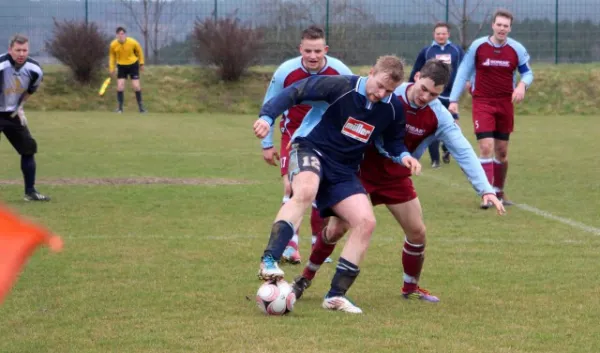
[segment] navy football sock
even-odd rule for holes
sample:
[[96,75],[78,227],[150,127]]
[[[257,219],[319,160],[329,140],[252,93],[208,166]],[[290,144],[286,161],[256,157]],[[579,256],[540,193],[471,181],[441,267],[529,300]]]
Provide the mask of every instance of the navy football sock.
[[360,270],[358,266],[341,257],[336,268],[336,272],[332,280],[330,289],[326,296],[327,298],[332,297],[341,296],[345,296],[346,293],[352,285],[356,278],[359,274]]
[[281,220],[274,223],[272,227],[271,233],[267,247],[264,252],[264,256],[271,255],[275,261],[279,261],[287,245],[292,238],[294,234],[294,228],[292,224],[287,221]]
[[35,182],[36,169],[36,165],[34,155],[21,155],[21,169],[23,174],[25,187],[25,193],[30,193],[36,191],[34,186]]

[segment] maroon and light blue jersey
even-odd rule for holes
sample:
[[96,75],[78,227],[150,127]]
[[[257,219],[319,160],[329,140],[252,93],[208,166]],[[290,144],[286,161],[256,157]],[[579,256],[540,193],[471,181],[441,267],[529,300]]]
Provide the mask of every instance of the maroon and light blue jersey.
[[[351,70],[339,60],[329,56],[325,56],[326,64],[319,72],[312,72],[303,66],[301,56],[288,60],[280,65],[274,74],[263,101],[263,104],[279,93],[285,88],[296,82],[314,75],[352,75]],[[282,134],[286,133],[291,136],[301,124],[303,119],[311,108],[311,106],[306,104],[298,104],[284,112],[280,126]],[[272,137],[273,131],[273,126],[268,135],[261,142],[263,148],[268,148],[273,147],[273,141]]]
[[482,37],[473,42],[466,53],[457,73],[450,96],[450,102],[458,102],[467,81],[471,80],[473,98],[498,98],[511,97],[517,82],[517,71],[520,75],[522,80],[528,88],[533,81],[533,73],[529,65],[530,56],[522,44],[510,38],[503,44],[499,46],[494,44],[489,37]]

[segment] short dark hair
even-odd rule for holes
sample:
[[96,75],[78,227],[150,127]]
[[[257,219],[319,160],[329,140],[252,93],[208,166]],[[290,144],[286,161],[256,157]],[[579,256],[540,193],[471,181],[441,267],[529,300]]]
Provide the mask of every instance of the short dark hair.
[[450,25],[448,23],[444,22],[437,22],[434,27],[433,30],[435,31],[437,28],[444,27],[449,31],[450,31]]
[[505,9],[499,9],[494,12],[492,20],[492,23],[495,23],[497,17],[504,17],[510,19],[511,26],[514,18],[512,13],[509,11]]
[[435,86],[444,85],[444,86],[448,83],[450,79],[451,69],[450,65],[440,60],[436,59],[429,59],[420,70],[420,78],[429,78],[434,81]]
[[126,29],[124,27],[120,26],[116,28],[116,34],[121,33],[119,32],[127,33]]
[[11,48],[13,47],[15,43],[20,44],[25,44],[29,42],[29,40],[27,36],[22,34],[14,34],[9,41],[9,47]]
[[325,32],[323,28],[315,25],[311,25],[311,26],[307,28],[302,31],[301,40],[308,39],[308,40],[325,39]]

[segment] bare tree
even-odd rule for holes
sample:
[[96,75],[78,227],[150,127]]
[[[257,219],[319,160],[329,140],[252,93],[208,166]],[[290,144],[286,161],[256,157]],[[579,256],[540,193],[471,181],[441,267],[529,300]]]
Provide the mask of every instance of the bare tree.
[[[171,1],[167,0],[121,0],[122,5],[127,9],[136,26],[142,34],[144,44],[143,47],[145,57],[152,58],[152,63],[157,64],[159,59],[159,50],[162,43],[161,38],[161,34],[166,38],[170,25],[174,19],[174,10],[165,15],[165,11]],[[152,56],[149,55],[149,49],[152,53]]]
[[277,32],[268,38],[282,47],[278,49],[290,54],[297,52],[300,34],[301,30],[311,24],[316,24],[324,27],[329,23],[329,36],[326,41],[332,44],[332,49],[340,59],[356,59],[350,56],[361,56],[355,49],[359,47],[368,52],[367,46],[371,43],[365,36],[370,34],[366,27],[375,23],[375,18],[364,9],[369,7],[359,1],[339,0],[329,2],[329,9],[326,2],[321,0],[298,0],[293,2],[280,0],[263,0],[261,8],[273,9],[272,12],[262,14],[261,22]]
[[[477,37],[487,23],[492,11],[490,7],[483,7],[484,0],[462,0],[458,2],[456,0],[433,0],[433,2],[441,7],[446,7],[446,2],[450,1],[448,17],[449,17],[449,22],[456,25],[459,30],[459,41],[462,48],[466,50],[473,39]],[[480,8],[483,12],[483,19],[476,28],[472,29],[470,28],[474,21],[472,20],[473,16]],[[436,23],[441,20],[432,14],[431,15]],[[471,6],[468,5],[470,1]]]

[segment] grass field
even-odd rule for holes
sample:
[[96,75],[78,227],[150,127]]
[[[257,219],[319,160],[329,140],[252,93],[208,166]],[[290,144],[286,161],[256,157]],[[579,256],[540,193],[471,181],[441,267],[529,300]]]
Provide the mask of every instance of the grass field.
[[[425,156],[423,176],[414,178],[424,209],[429,241],[422,285],[441,298],[440,304],[402,301],[399,293],[402,276],[400,257],[403,235],[387,211],[377,207],[378,225],[360,276],[349,294],[366,313],[359,316],[324,311],[320,306],[334,269],[327,264],[289,317],[263,317],[251,300],[259,285],[256,275],[258,261],[281,198],[279,170],[262,162],[259,144],[250,130],[254,115],[137,114],[29,112],[30,125],[40,147],[38,162],[38,189],[54,198],[51,203],[23,203],[19,158],[4,138],[0,144],[0,181],[1,199],[24,215],[37,220],[65,238],[65,252],[51,255],[45,248],[36,252],[0,311],[0,352],[347,352],[600,352],[598,317],[600,310],[599,254],[600,242],[600,167],[597,162],[597,136],[600,120],[587,116],[520,116],[511,146],[511,162],[507,190],[517,204],[505,218],[477,208],[478,200],[455,163],[432,171]],[[306,258],[309,248],[309,229],[306,221],[301,233],[301,252]],[[286,266],[286,278],[292,279],[302,268]],[[467,116],[462,121],[467,136],[473,135]]]

